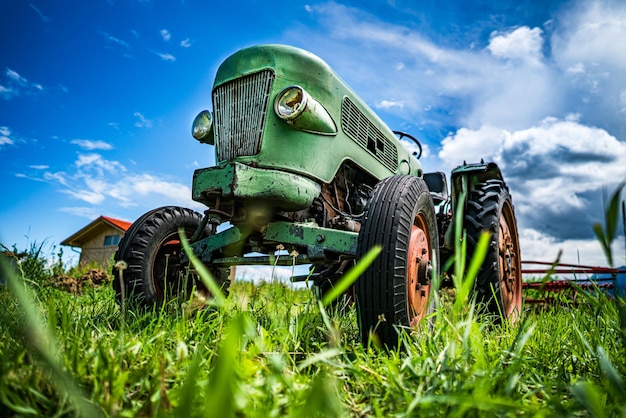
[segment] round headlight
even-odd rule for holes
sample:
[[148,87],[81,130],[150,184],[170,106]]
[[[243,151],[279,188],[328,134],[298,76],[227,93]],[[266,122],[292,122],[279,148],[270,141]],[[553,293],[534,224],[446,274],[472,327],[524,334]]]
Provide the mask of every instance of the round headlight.
[[210,137],[212,128],[213,120],[212,114],[208,110],[203,110],[196,116],[193,122],[192,127],[192,136],[197,140],[201,142],[205,142]]
[[285,120],[292,120],[301,114],[306,109],[308,98],[308,94],[300,86],[290,86],[283,90],[275,99],[275,113],[281,118]]

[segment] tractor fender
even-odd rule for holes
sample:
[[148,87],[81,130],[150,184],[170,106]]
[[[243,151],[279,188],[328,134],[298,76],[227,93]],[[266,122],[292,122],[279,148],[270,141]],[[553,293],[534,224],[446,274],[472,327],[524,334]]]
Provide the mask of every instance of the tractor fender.
[[[504,181],[501,170],[495,162],[486,162],[482,161],[479,163],[464,163],[451,171],[451,206],[452,214],[451,221],[444,234],[444,248],[453,249],[455,244],[454,239],[454,235],[456,218],[456,213],[459,207],[465,211],[468,196],[476,184],[482,183],[494,179]],[[459,205],[459,199],[464,199],[460,206]]]

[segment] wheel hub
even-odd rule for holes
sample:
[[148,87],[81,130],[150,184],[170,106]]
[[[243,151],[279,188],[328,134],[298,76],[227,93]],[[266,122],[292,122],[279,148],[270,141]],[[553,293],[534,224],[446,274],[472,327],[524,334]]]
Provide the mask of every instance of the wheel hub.
[[511,223],[510,219],[512,215],[510,206],[504,206],[500,221],[499,235],[500,273],[500,283],[502,294],[503,309],[507,317],[519,315],[519,310],[521,307],[521,280],[517,257],[518,252],[514,232],[515,225]]
[[427,226],[424,218],[418,214],[415,219],[411,232],[407,257],[407,260],[415,260],[409,263],[407,274],[407,289],[409,316],[409,322],[411,326],[417,325],[427,313],[430,293],[430,285],[432,278],[432,267],[430,243]]
[[432,264],[430,260],[425,259],[417,258],[418,270],[418,283],[421,285],[428,285],[432,278]]

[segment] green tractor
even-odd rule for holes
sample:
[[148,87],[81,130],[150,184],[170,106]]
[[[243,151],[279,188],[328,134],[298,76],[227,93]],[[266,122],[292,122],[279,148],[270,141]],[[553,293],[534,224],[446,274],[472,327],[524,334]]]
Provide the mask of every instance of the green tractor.
[[[243,49],[228,57],[218,69],[212,91],[212,112],[202,110],[193,121],[192,134],[197,141],[215,146],[216,166],[196,170],[193,177],[192,199],[207,206],[204,215],[186,208],[169,206],[152,210],[135,221],[122,240],[114,259],[126,261],[128,268],[122,272],[114,268],[114,286],[119,295],[123,290],[130,307],[151,307],[194,283],[183,282],[189,263],[178,236],[181,227],[190,239],[193,253],[209,270],[226,293],[233,265],[273,265],[281,252],[289,256],[278,258],[279,263],[311,265],[311,272],[291,280],[309,280],[322,295],[374,246],[382,245],[382,252],[355,283],[350,295],[355,299],[362,339],[366,341],[373,331],[383,344],[396,345],[399,327],[415,326],[431,312],[435,279],[448,273],[440,271],[455,251],[455,208],[462,207],[468,257],[472,255],[482,231],[491,231],[491,242],[475,283],[476,300],[485,310],[505,319],[515,320],[520,313],[522,292],[519,241],[512,200],[499,168],[493,163],[463,164],[451,172],[451,193],[444,173],[424,173],[420,162],[421,144],[412,135],[391,130],[323,60],[307,51],[284,45],[263,45]],[[401,143],[403,138],[414,142],[417,152],[408,152]]]

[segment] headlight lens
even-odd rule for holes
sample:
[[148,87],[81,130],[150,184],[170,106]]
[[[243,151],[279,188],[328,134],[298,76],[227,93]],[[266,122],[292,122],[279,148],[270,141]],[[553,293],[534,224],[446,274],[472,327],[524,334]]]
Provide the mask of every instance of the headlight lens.
[[275,113],[281,118],[287,120],[293,119],[300,115],[306,108],[309,95],[300,86],[291,86],[283,90],[277,97],[275,101]]
[[192,135],[197,141],[209,143],[212,135],[212,131],[213,119],[212,115],[208,110],[203,110],[196,116],[193,122],[192,127]]

